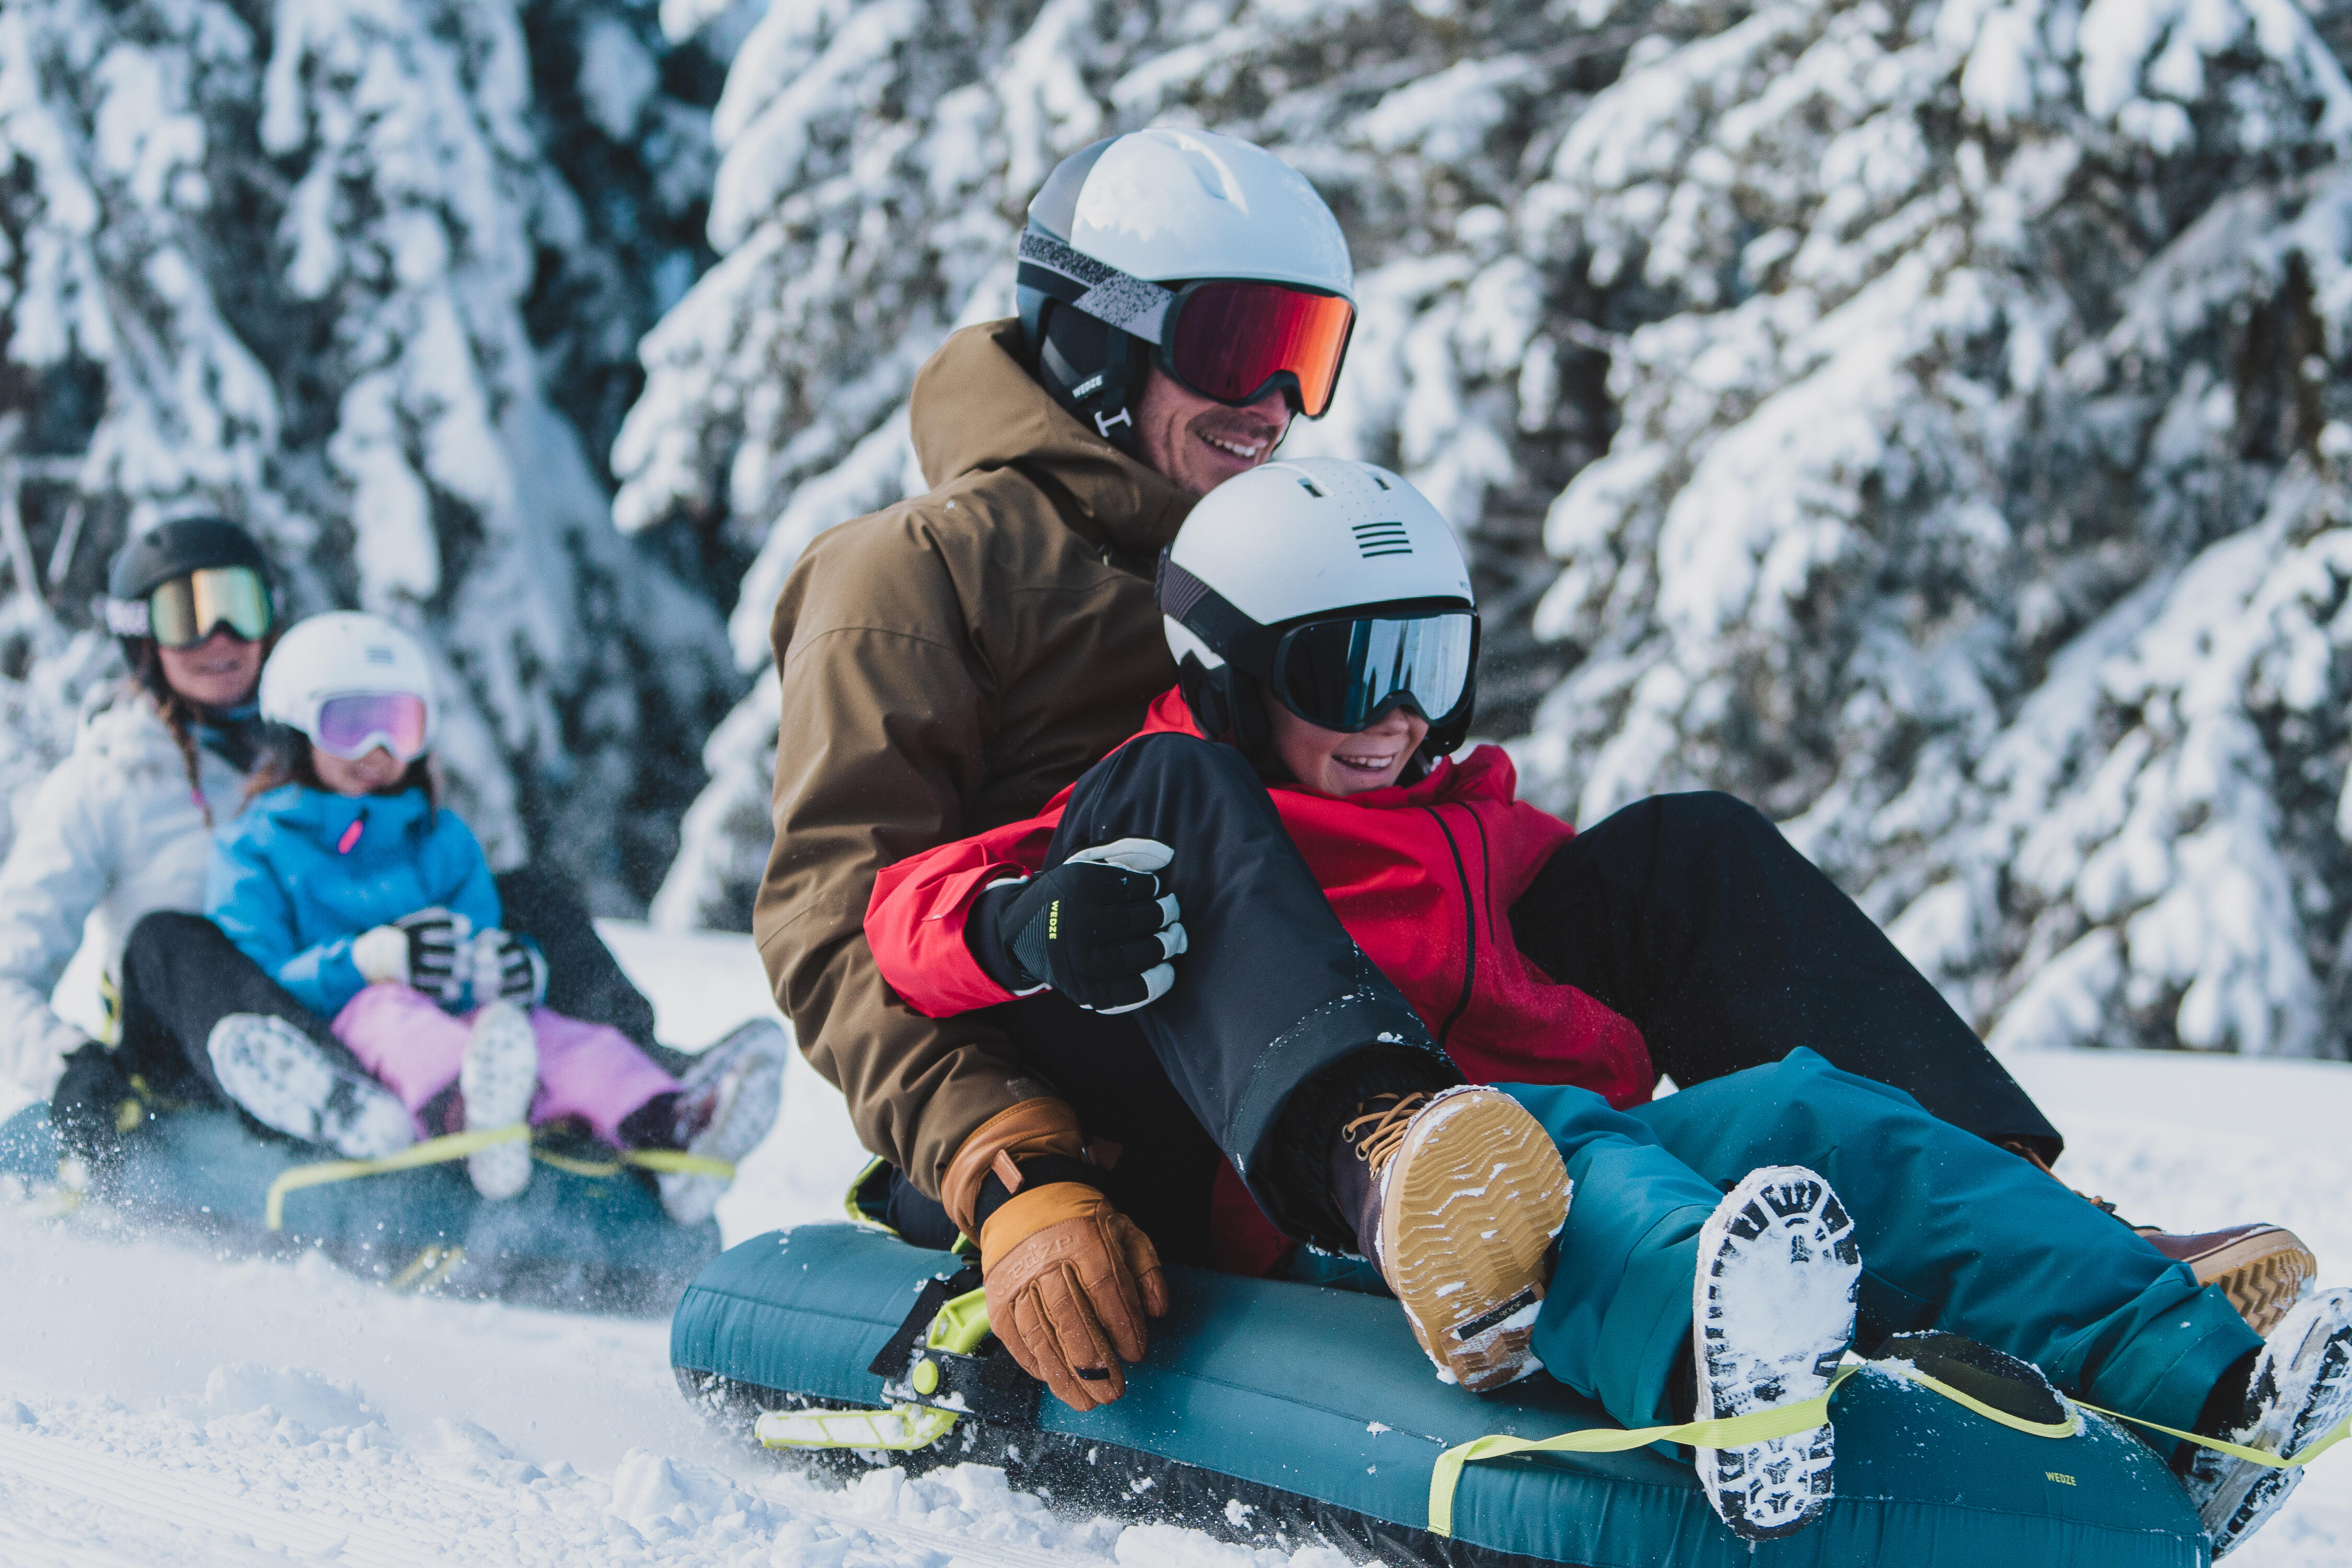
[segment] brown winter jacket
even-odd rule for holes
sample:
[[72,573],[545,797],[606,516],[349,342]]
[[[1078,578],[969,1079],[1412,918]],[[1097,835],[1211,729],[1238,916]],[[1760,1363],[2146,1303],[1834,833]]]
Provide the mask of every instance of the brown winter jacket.
[[951,337],[917,376],[911,430],[929,493],[824,531],[811,543],[782,591],[772,630],[782,695],[770,860],[755,903],[754,933],[774,990],[814,1066],[844,1091],[860,1139],[935,1196],[964,1137],[1017,1102],[1049,1092],[1024,1076],[985,1015],[929,1020],[903,1005],[878,974],[862,925],[877,869],[918,851],[1030,816],[1141,724],[1151,700],[1175,679],[1150,579],[1158,548],[1173,538],[1192,500],[1163,478],[1094,437],[1023,368],[1017,321],[969,327]]

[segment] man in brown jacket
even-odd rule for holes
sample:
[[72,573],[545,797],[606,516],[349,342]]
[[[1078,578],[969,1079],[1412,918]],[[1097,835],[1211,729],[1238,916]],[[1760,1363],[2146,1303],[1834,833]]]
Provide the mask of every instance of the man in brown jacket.
[[[1141,725],[1149,701],[1176,682],[1151,581],[1156,560],[1200,495],[1268,458],[1296,415],[1326,408],[1352,319],[1352,278],[1338,223],[1304,180],[1260,149],[1201,132],[1147,131],[1096,143],[1058,166],[1034,202],[1022,247],[1022,317],[958,331],[917,377],[910,426],[929,492],[819,535],[786,582],[772,623],[782,700],[772,858],[754,910],[755,937],[777,994],[814,1065],[843,1090],[861,1140],[954,1227],[980,1239],[992,1302],[1026,1299],[1043,1331],[1024,1336],[1004,1309],[999,1332],[1024,1364],[1080,1406],[1116,1398],[1166,1295],[1158,1256],[1206,1262],[1211,1188],[1222,1159],[1126,1020],[1084,1012],[1050,991],[987,1013],[929,1020],[904,1006],[877,973],[862,928],[877,871],[915,851],[1029,816]],[[1969,1130],[2048,1159],[2062,1146],[2056,1132],[1980,1047],[1965,1061],[1921,1062],[1921,1077],[1962,1078],[2006,1119],[1987,1126],[1945,1110],[1905,1072],[1878,1071]],[[1753,1063],[1659,1064],[1689,1079]]]

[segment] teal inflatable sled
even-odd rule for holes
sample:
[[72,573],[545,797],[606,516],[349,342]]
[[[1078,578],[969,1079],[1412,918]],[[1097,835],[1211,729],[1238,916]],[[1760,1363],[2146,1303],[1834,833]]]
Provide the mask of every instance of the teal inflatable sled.
[[[611,1162],[542,1153],[525,1194],[510,1202],[485,1203],[474,1193],[460,1159],[373,1173],[342,1165],[317,1148],[258,1133],[230,1110],[177,1109],[152,1116],[121,1141],[117,1158],[89,1175],[87,1197],[138,1223],[194,1230],[238,1250],[274,1255],[317,1249],[354,1272],[392,1285],[578,1310],[656,1314],[669,1309],[688,1281],[720,1252],[716,1225],[686,1227],[668,1220],[647,1181]],[[37,1191],[57,1184],[61,1163],[46,1106],[34,1106],[0,1123],[0,1175],[14,1175]]]
[[[837,1224],[769,1234],[726,1251],[691,1284],[673,1318],[671,1357],[681,1386],[713,1419],[794,1439],[830,1430],[834,1465],[989,1463],[1061,1506],[1171,1519],[1232,1539],[1290,1549],[1320,1539],[1362,1559],[1449,1565],[1574,1564],[1595,1568],[1882,1564],[1895,1567],[2197,1568],[2210,1553],[2182,1490],[2146,1445],[2087,1414],[2073,1436],[2053,1437],[2011,1428],[1893,1373],[1864,1368],[1834,1394],[1838,1496],[1822,1519],[1798,1536],[1752,1550],[1720,1526],[1685,1464],[1649,1448],[1617,1454],[1543,1453],[1441,1463],[1441,1456],[1492,1434],[1533,1438],[1612,1426],[1598,1409],[1542,1375],[1483,1399],[1438,1383],[1391,1301],[1347,1290],[1171,1268],[1174,1313],[1153,1327],[1150,1353],[1118,1403],[1083,1415],[1043,1396],[992,1341],[969,1356],[927,1347],[956,1337],[936,1309],[975,1281],[960,1257],[920,1250],[865,1226]],[[896,1410],[890,1416],[824,1415],[826,1410]]]

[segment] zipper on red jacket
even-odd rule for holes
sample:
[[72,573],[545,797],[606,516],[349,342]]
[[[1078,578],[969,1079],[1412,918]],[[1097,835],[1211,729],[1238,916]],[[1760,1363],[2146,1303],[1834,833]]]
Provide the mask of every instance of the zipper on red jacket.
[[1475,983],[1476,954],[1476,903],[1473,899],[1460,847],[1436,806],[1425,805],[1419,808],[1428,813],[1444,836],[1454,860],[1464,903],[1465,932],[1465,955],[1464,977],[1459,998],[1439,1031],[1437,1044],[1444,1048],[1455,1024],[1466,1010],[1472,999]]

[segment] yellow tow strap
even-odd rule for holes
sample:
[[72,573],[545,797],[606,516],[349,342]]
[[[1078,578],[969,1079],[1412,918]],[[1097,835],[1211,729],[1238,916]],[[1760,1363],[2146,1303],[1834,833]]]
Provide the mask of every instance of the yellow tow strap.
[[1733,1447],[1800,1433],[1825,1424],[1831,1395],[1861,1364],[1850,1363],[1840,1368],[1822,1394],[1797,1404],[1742,1416],[1633,1429],[1591,1428],[1533,1440],[1492,1434],[1446,1450],[1437,1458],[1431,1480],[1428,1529],[1434,1534],[1450,1537],[1454,1497],[1464,1464],[1530,1452],[1616,1453],[1666,1441],[1698,1447]]
[[887,1410],[825,1409],[765,1412],[760,1417],[755,1429],[760,1442],[771,1448],[867,1449],[903,1452],[925,1448],[947,1435],[958,1422],[956,1413],[931,1406],[898,1404]]
[[2272,1468],[2301,1468],[2352,1435],[2352,1416],[2348,1416],[2292,1456],[2274,1455],[2221,1440],[2179,1430],[2138,1417],[2085,1404],[2081,1408],[2134,1424],[2195,1445]]
[[1845,1381],[1866,1366],[1920,1385],[1984,1418],[2029,1435],[2050,1439],[2070,1438],[2080,1433],[2082,1409],[2131,1422],[2167,1435],[2271,1468],[2295,1468],[2305,1464],[2352,1434],[2351,1416],[2293,1456],[2279,1456],[2181,1431],[2094,1405],[2065,1400],[2066,1420],[2040,1424],[2003,1412],[1904,1363],[1847,1363],[1835,1373],[1822,1394],[1801,1403],[1745,1416],[1633,1429],[1591,1428],[1538,1440],[1490,1435],[1444,1451],[1437,1458],[1431,1480],[1428,1529],[1434,1534],[1450,1537],[1454,1498],[1465,1463],[1531,1452],[1615,1453],[1664,1442],[1714,1448],[1739,1447],[1806,1431],[1828,1422],[1829,1401]]
[[[464,1131],[423,1141],[391,1155],[366,1161],[331,1161],[288,1168],[272,1182],[267,1194],[266,1225],[271,1232],[283,1229],[283,1205],[287,1194],[298,1190],[462,1159],[498,1144],[529,1138],[530,1129],[518,1123],[509,1127]],[[733,1163],[671,1150],[623,1150],[614,1162],[593,1162],[573,1159],[534,1149],[534,1156],[551,1166],[579,1175],[598,1176],[615,1174],[626,1164],[660,1172],[708,1174],[731,1180],[736,1171]]]

